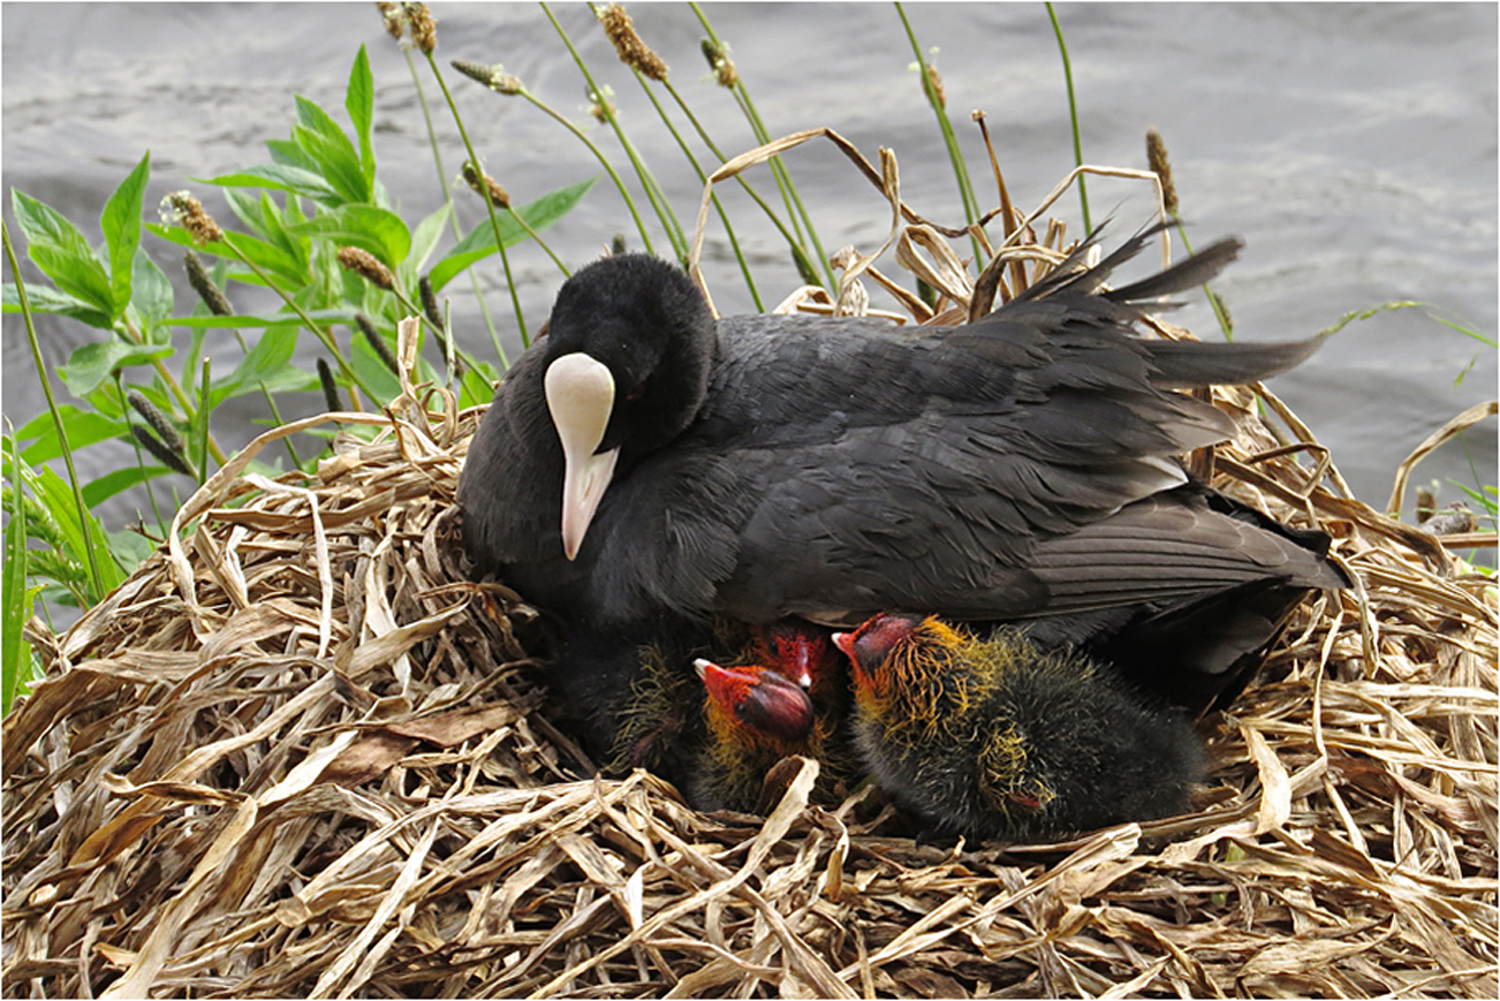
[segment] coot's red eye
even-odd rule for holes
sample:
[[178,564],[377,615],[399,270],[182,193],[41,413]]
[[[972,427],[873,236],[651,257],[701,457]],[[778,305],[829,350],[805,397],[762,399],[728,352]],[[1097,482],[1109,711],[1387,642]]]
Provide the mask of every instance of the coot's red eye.
[[632,401],[638,398],[642,393],[644,389],[644,380],[640,380],[634,386],[623,398],[627,401]]

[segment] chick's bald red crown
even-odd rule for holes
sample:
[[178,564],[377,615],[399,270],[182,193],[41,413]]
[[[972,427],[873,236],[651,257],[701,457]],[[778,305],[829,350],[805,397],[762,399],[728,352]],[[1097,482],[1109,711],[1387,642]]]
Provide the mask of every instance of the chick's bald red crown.
[[849,659],[859,674],[871,677],[898,644],[910,639],[924,620],[923,616],[882,613],[867,620],[851,633],[842,631],[833,635],[833,642]]
[[710,661],[700,659],[694,663],[706,688],[708,707],[753,729],[787,741],[800,741],[808,736],[814,724],[814,709],[811,701],[802,687],[774,670],[758,665],[726,668]]

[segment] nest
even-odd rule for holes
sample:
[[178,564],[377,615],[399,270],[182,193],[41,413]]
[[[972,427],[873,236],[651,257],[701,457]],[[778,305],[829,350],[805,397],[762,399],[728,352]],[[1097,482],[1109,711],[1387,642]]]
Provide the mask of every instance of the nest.
[[[386,415],[330,414],[268,432],[216,475],[180,511],[167,545],[61,638],[32,628],[49,675],[4,723],[4,989],[6,996],[999,996],[1496,996],[1496,590],[1431,538],[1354,500],[1310,431],[1263,389],[1214,390],[1214,402],[1238,418],[1240,438],[1191,460],[1216,485],[1292,524],[1321,526],[1360,586],[1304,605],[1252,688],[1209,722],[1213,772],[1198,813],[1039,846],[917,845],[868,786],[833,810],[808,804],[817,763],[792,758],[768,817],[696,814],[667,783],[647,773],[595,778],[546,705],[544,650],[527,649],[536,611],[503,585],[470,583],[458,552],[453,491],[479,411],[458,412],[447,394],[409,381]],[[345,427],[319,471],[270,479],[243,473],[251,457],[275,439],[323,422]],[[1004,266],[1011,281],[1059,256],[1043,248]]]

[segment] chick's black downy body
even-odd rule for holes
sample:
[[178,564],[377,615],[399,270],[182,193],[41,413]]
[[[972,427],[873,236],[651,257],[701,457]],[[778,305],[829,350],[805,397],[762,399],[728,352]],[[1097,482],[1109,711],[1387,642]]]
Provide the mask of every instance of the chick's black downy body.
[[1186,810],[1193,784],[1203,779],[1207,754],[1182,713],[1144,699],[1110,670],[1075,652],[1041,651],[1020,630],[1001,626],[983,640],[931,617],[881,615],[838,640],[854,665],[854,738],[873,777],[888,793],[939,831],[975,839],[1036,840],[1123,822],[1151,820]]
[[[756,316],[715,319],[685,274],[665,262],[632,254],[581,268],[560,290],[547,337],[514,365],[471,444],[458,490],[467,548],[482,569],[495,569],[528,599],[604,636],[639,642],[718,612],[755,624],[792,616],[849,627],[882,610],[938,612],[960,619],[1030,623],[1039,645],[1122,643],[1165,690],[1193,691],[1194,709],[1240,677],[1307,589],[1345,586],[1344,576],[1311,541],[1189,482],[1175,456],[1230,437],[1234,427],[1225,413],[1175,390],[1259,379],[1299,363],[1317,344],[1206,344],[1134,338],[1135,302],[1200,283],[1235,255],[1238,243],[1224,241],[1152,278],[1107,292],[1101,282],[1151,236],[1143,232],[1092,269],[1083,266],[1084,247],[1046,279],[976,323],[956,328],[904,328],[874,319]],[[1253,594],[1260,602],[1246,622],[1236,594]],[[1169,628],[1179,613],[1195,617],[1188,632]]]

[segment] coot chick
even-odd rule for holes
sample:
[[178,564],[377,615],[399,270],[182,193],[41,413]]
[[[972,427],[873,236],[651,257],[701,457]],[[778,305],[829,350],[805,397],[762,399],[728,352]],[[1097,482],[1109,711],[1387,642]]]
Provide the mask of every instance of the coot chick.
[[[590,658],[576,673],[579,684],[592,677],[593,719],[585,708],[582,734],[586,743],[603,748],[604,771],[619,774],[643,767],[673,782],[693,806],[702,810],[754,811],[768,771],[785,757],[801,754],[831,761],[821,774],[817,789],[826,797],[840,780],[847,780],[853,756],[836,734],[842,719],[838,708],[818,708],[808,689],[785,675],[776,662],[757,662],[767,649],[763,633],[721,620],[712,636],[677,633],[656,642],[630,647],[588,648]],[[596,695],[612,682],[623,682],[612,706],[598,702]],[[727,666],[692,654],[718,656]]]
[[[1190,483],[1176,455],[1229,438],[1234,426],[1224,412],[1173,390],[1261,379],[1299,363],[1318,344],[1210,344],[1133,338],[1138,301],[1198,284],[1235,256],[1239,243],[1225,240],[1149,279],[1106,292],[1101,286],[1113,268],[1142,248],[1155,230],[1140,233],[1091,269],[1083,263],[1092,238],[1048,277],[976,323],[956,328],[904,328],[873,319],[758,316],[715,319],[691,281],[675,266],[640,254],[608,258],[578,271],[559,291],[546,336],[513,366],[471,444],[458,489],[467,548],[481,570],[494,569],[530,600],[620,642],[638,642],[716,611],[755,624],[792,616],[849,628],[881,610],[940,612],[964,620],[1032,622],[1044,646],[1108,641],[1148,619],[1160,629],[1180,612],[1194,616],[1186,650],[1159,669],[1172,689],[1172,669],[1204,673],[1209,691],[1232,682],[1275,632],[1239,629],[1237,595],[1254,591],[1273,612],[1293,606],[1309,589],[1345,586],[1345,578],[1306,537],[1249,517],[1211,491]],[[1200,658],[1196,634],[1213,638]]]
[[1106,668],[1077,653],[1039,650],[1020,629],[1000,627],[983,640],[932,617],[878,614],[854,632],[836,634],[835,641],[854,664],[854,738],[874,778],[892,797],[942,832],[980,840],[1031,841],[1124,822],[1156,819],[1186,810],[1192,785],[1205,776],[1206,752],[1182,713],[1150,704]]
[[697,768],[686,786],[690,802],[700,810],[730,809],[748,813],[756,809],[767,773],[783,758],[797,754],[819,758],[823,744],[832,736],[829,721],[818,718],[807,692],[798,684],[765,665],[745,665],[726,668],[703,658],[695,663],[704,691],[703,709],[707,732]]

